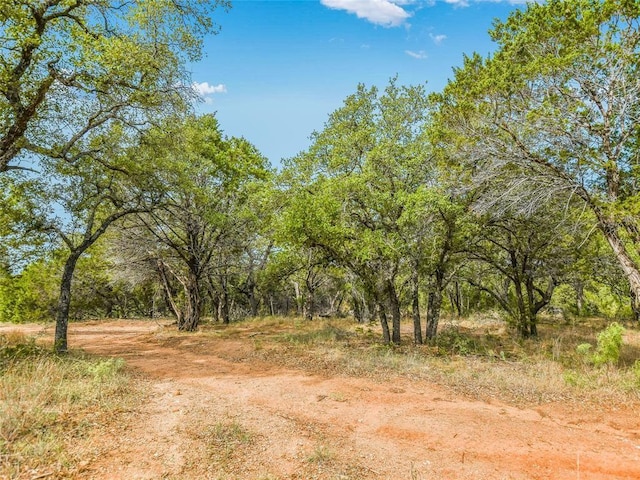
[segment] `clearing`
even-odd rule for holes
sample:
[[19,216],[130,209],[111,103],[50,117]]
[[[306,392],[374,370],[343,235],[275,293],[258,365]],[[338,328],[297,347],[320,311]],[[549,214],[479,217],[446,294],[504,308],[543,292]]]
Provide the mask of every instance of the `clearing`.
[[[640,405],[598,405],[560,402],[524,407],[489,398],[483,401],[466,397],[446,387],[416,378],[361,378],[315,368],[288,366],[261,353],[269,333],[248,326],[234,329],[233,334],[178,334],[173,328],[152,321],[120,320],[70,324],[69,346],[99,355],[124,358],[148,391],[139,411],[124,413],[89,441],[100,454],[83,462],[76,478],[100,479],[436,479],[640,479]],[[41,326],[22,327],[14,325],[0,328],[42,330]],[[50,337],[54,327],[46,327],[44,335]]]

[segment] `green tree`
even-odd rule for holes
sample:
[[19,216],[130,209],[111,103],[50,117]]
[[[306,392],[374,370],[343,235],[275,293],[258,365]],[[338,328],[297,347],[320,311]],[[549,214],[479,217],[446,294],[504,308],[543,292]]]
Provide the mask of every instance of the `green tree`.
[[[314,134],[311,148],[291,161],[281,179],[290,196],[283,216],[284,228],[291,244],[322,250],[327,261],[345,268],[360,281],[351,283],[365,290],[361,299],[372,299],[376,304],[385,342],[400,342],[401,296],[408,275],[413,279],[414,330],[416,342],[422,342],[419,308],[414,308],[421,277],[432,277],[430,300],[428,337],[435,335],[442,297],[442,291],[448,280],[453,240],[458,234],[456,215],[451,193],[439,183],[441,179],[438,163],[426,132],[430,119],[427,99],[423,86],[400,87],[394,78],[381,94],[376,87],[368,89],[360,85],[356,93],[346,99],[343,107],[332,113],[323,131]],[[389,315],[392,321],[391,331],[387,319]],[[358,308],[367,303],[358,302]]]
[[223,0],[137,0],[126,2],[115,0],[11,0],[2,2],[0,11],[0,172],[33,166],[34,153],[71,162],[76,161],[99,146],[87,144],[97,132],[111,129],[114,124],[124,128],[139,128],[170,111],[183,108],[194,95],[184,64],[199,59],[203,35],[217,31],[210,15],[216,7],[229,5]]
[[623,0],[553,0],[543,3],[530,3],[525,9],[516,11],[504,22],[497,22],[490,35],[499,45],[493,57],[483,59],[477,55],[465,58],[464,66],[456,71],[454,80],[445,88],[442,115],[448,125],[467,141],[460,143],[460,155],[473,170],[478,183],[489,183],[506,171],[511,171],[511,182],[492,200],[519,205],[522,210],[530,211],[545,201],[559,196],[579,198],[595,215],[598,227],[607,240],[628,280],[636,311],[640,311],[640,262],[639,258],[640,232],[639,172],[640,104],[640,3]]
[[137,162],[138,150],[123,149],[126,145],[117,145],[122,139],[119,128],[109,134],[101,137],[102,148],[111,147],[105,152],[110,166],[105,167],[100,157],[84,157],[73,163],[62,163],[54,159],[44,159],[42,165],[46,180],[38,183],[39,188],[29,193],[40,200],[41,207],[33,213],[39,221],[39,230],[56,236],[67,252],[61,277],[56,319],[55,348],[59,353],[67,350],[67,332],[71,302],[73,276],[79,260],[113,224],[129,215],[151,210],[159,201],[160,195],[156,196],[150,192],[152,183],[156,178],[150,165]]
[[576,262],[579,244],[583,239],[576,233],[575,220],[563,216],[562,211],[554,212],[548,208],[544,213],[538,212],[532,215],[516,215],[506,212],[499,217],[489,217],[482,222],[480,232],[475,243],[469,247],[469,257],[479,262],[476,269],[469,269],[468,282],[481,290],[490,294],[507,313],[514,327],[523,338],[537,336],[538,313],[551,302],[553,292],[566,276]]
[[158,130],[156,142],[163,147],[163,154],[153,150],[157,164],[162,165],[161,181],[155,185],[156,195],[164,197],[162,203],[156,208],[137,216],[126,235],[122,250],[121,265],[150,263],[159,276],[167,301],[176,317],[179,330],[194,331],[201,320],[206,284],[222,299],[221,311],[225,322],[229,321],[228,282],[234,262],[242,256],[243,245],[238,241],[252,215],[246,208],[253,185],[269,177],[265,158],[246,140],[239,138],[225,138],[214,116],[207,115],[200,117],[190,117],[185,123],[176,126],[168,133]]

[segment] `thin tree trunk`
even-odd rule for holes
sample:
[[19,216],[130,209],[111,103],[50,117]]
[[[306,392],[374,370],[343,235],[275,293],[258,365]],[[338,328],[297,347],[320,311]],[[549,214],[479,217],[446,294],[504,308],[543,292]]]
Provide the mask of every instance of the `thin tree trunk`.
[[352,294],[353,309],[354,317],[358,323],[364,323],[363,309],[364,311],[364,302],[361,302],[359,298],[357,298],[355,290]]
[[426,338],[430,340],[434,339],[437,334],[439,323],[440,314],[442,302],[442,289],[437,287],[428,293],[427,315]]
[[582,282],[576,282],[574,286],[576,294],[576,301],[577,313],[578,317],[582,317],[584,313],[584,286]]
[[167,273],[167,268],[161,260],[158,260],[157,263],[158,272],[161,281],[166,302],[176,318],[177,323],[179,326],[182,322],[182,313],[180,309],[176,303],[174,299],[175,291],[174,293],[173,289],[170,284]]
[[378,313],[382,330],[383,336],[383,343],[387,344],[391,343],[391,337],[385,308],[383,303],[378,303]]
[[300,286],[298,282],[294,281],[292,282],[294,289],[296,305],[296,314],[299,315],[302,313],[303,305],[303,299],[300,290]]
[[256,296],[255,291],[256,290],[255,285],[252,281],[251,283],[248,288],[249,288],[249,300],[250,304],[251,314],[252,317],[257,317],[258,315],[259,303],[259,298]]
[[312,321],[315,313],[315,303],[314,292],[308,288],[304,298],[303,309],[303,315],[305,320]]
[[225,325],[230,323],[230,319],[229,298],[228,291],[227,280],[226,276],[221,276],[221,287],[220,308],[221,312],[220,314],[222,321]]
[[71,299],[71,291],[73,275],[79,258],[84,250],[75,250],[66,260],[61,281],[56,318],[56,326],[54,340],[54,350],[58,353],[63,353],[68,350],[67,335],[69,314]]
[[387,292],[392,318],[392,340],[394,344],[401,344],[401,333],[400,335],[401,319],[400,304],[396,290],[394,284],[392,280],[387,280]]
[[423,340],[421,326],[420,310],[419,299],[419,276],[416,268],[412,275],[412,312],[414,331],[414,342],[417,344],[422,344]]

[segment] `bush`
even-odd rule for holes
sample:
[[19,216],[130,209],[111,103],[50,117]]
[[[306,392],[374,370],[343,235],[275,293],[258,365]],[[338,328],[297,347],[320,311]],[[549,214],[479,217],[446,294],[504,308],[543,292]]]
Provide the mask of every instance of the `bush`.
[[620,357],[623,342],[622,337],[624,329],[619,323],[614,322],[597,335],[597,348],[593,358],[594,365],[599,366],[606,364],[616,364]]

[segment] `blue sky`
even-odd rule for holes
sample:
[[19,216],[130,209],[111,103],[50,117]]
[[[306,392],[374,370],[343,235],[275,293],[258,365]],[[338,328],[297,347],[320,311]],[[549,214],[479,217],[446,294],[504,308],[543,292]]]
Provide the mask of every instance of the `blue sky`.
[[495,48],[487,33],[494,18],[506,19],[510,11],[523,6],[523,1],[457,0],[235,0],[229,12],[218,11],[215,19],[222,28],[220,34],[207,38],[204,46],[206,58],[190,67],[194,84],[205,100],[197,107],[201,113],[215,112],[226,135],[243,136],[254,144],[276,167],[282,158],[291,157],[309,146],[309,135],[315,130],[321,130],[330,113],[341,106],[346,96],[354,92],[358,83],[383,87],[396,73],[401,84],[426,84],[429,90],[440,91],[452,75],[452,68],[461,64],[463,53],[477,52],[486,55]]

